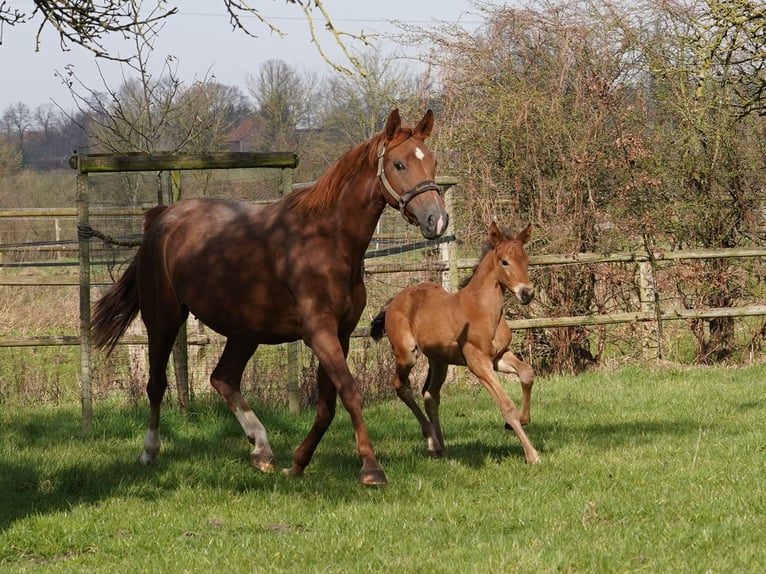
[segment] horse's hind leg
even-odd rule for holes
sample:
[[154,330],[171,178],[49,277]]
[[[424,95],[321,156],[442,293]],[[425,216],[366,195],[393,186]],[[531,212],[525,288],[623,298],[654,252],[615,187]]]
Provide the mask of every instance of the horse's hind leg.
[[515,374],[519,377],[522,393],[520,420],[522,425],[527,425],[530,421],[530,413],[531,395],[533,384],[534,372],[531,366],[517,357],[510,350],[506,350],[496,357],[493,362],[494,369],[499,372],[507,374]]
[[[168,385],[166,371],[168,362],[178,330],[188,314],[181,310],[176,317],[164,317],[165,321],[162,326],[156,325],[150,321],[144,320],[147,331],[149,362],[149,379],[147,383],[146,390],[150,406],[150,412],[148,429],[144,441],[143,451],[139,459],[140,463],[145,466],[152,463],[158,456],[160,449],[160,440],[159,429],[162,401]],[[142,317],[155,317],[155,315],[142,311]]]
[[448,366],[446,363],[441,363],[429,360],[429,369],[426,382],[423,388],[423,393],[425,408],[432,426],[435,439],[441,447],[438,455],[442,455],[445,444],[439,418],[440,394],[441,388],[446,378]]
[[257,344],[249,340],[228,339],[220,359],[211,376],[211,384],[223,398],[231,412],[235,415],[249,441],[253,446],[250,456],[251,466],[263,472],[270,472],[274,471],[273,460],[273,454],[267,438],[266,429],[257,417],[241,393],[241,380],[246,364],[257,348]]
[[438,436],[432,423],[428,419],[419,406],[411,387],[409,375],[416,361],[416,350],[414,338],[400,343],[394,333],[394,336],[388,335],[392,344],[396,361],[396,370],[392,384],[399,399],[407,405],[416,418],[427,441],[427,448],[430,455],[435,458],[440,458],[443,453],[443,443]]

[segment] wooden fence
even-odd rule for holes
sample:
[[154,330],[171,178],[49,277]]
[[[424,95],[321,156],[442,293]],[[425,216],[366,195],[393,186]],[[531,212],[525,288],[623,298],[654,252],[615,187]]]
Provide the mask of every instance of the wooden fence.
[[[92,413],[90,317],[92,286],[106,283],[91,282],[89,219],[91,215],[108,216],[141,215],[142,209],[108,209],[90,210],[88,174],[131,171],[168,171],[171,192],[166,199],[172,203],[174,185],[178,180],[173,174],[186,169],[260,168],[282,169],[283,173],[281,193],[288,193],[293,187],[290,171],[298,164],[295,154],[226,153],[179,156],[147,156],[140,154],[117,158],[108,155],[74,156],[69,164],[77,171],[77,208],[7,210],[0,213],[0,218],[39,217],[77,217],[78,227],[79,280],[0,275],[0,285],[12,286],[39,285],[80,286],[80,315],[79,336],[60,336],[17,338],[0,338],[0,347],[20,346],[75,345],[80,346],[80,375],[84,427],[89,427]],[[511,329],[533,329],[640,322],[660,322],[665,320],[766,315],[766,305],[697,309],[662,309],[658,306],[652,267],[658,262],[685,259],[736,258],[766,257],[766,248],[742,248],[675,251],[648,253],[644,252],[600,254],[594,253],[530,256],[530,267],[617,263],[632,263],[638,266],[640,310],[636,312],[560,317],[543,317],[508,321]],[[458,259],[454,243],[442,240],[440,247],[441,260],[430,264],[427,269],[441,271],[444,285],[454,290],[457,286],[459,271],[473,268],[478,261],[474,259]],[[415,272],[425,270],[422,263],[379,263],[371,260],[364,266],[367,276],[388,273]],[[291,408],[297,408],[297,346],[288,348],[288,381]],[[181,332],[174,357],[177,378],[184,377],[186,344],[206,344],[206,338],[188,338]],[[125,336],[122,344],[144,344],[146,338],[138,336]],[[439,183],[449,189],[457,182],[451,178],[439,178]],[[355,336],[367,336],[367,327],[358,327]],[[448,211],[452,210],[452,193],[447,193],[446,198]],[[182,384],[178,398],[182,404],[185,399]],[[0,245],[0,255],[11,248]],[[423,242],[422,248],[435,242]]]

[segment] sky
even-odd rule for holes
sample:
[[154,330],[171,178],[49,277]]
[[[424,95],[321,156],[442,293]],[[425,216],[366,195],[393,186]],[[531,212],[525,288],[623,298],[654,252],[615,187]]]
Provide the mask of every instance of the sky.
[[[259,36],[254,38],[232,29],[223,0],[177,0],[169,4],[178,7],[179,13],[169,18],[156,43],[152,62],[162,62],[168,54],[177,58],[177,75],[186,85],[212,76],[221,84],[240,87],[245,94],[247,74],[257,74],[261,64],[269,59],[280,59],[298,70],[315,71],[322,75],[334,73],[311,42],[306,19],[299,7],[289,5],[283,0],[251,0],[251,5],[259,7],[262,15],[287,35],[280,37],[252,18],[247,20],[250,30]],[[75,108],[73,97],[54,72],[64,72],[66,66],[72,66],[78,78],[91,90],[104,91],[103,75],[111,89],[119,87],[124,71],[118,64],[102,61],[100,72],[91,53],[77,46],[63,52],[55,32],[43,34],[40,50],[34,50],[38,23],[31,24],[3,28],[0,49],[0,68],[4,79],[0,83],[0,114],[10,106],[23,101],[33,110],[39,105],[53,103],[67,110]],[[458,23],[468,29],[476,28],[481,22],[481,16],[471,0],[323,0],[336,28],[351,33],[391,33],[397,30],[396,21],[423,27],[438,26],[440,22]],[[329,55],[342,65],[348,65],[328,33],[321,42]],[[385,55],[398,49],[391,41],[381,38],[376,41]],[[9,5],[31,10],[32,0],[11,0]]]

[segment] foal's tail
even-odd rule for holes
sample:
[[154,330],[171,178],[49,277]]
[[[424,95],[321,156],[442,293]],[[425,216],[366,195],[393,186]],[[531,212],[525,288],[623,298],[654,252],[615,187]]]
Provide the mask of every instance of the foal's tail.
[[374,317],[371,323],[370,335],[373,340],[378,341],[385,335],[385,319],[388,306],[390,299],[381,309],[379,313]]
[[[137,260],[135,256],[120,278],[95,304],[91,323],[92,343],[97,348],[107,348],[107,354],[112,352],[117,343],[139,312],[139,302],[137,278]],[[167,207],[159,206],[148,211],[145,216],[144,223],[144,233]]]
[[136,259],[134,258],[120,278],[95,305],[91,323],[91,331],[93,339],[93,345],[97,348],[107,348],[107,354],[112,352],[118,341],[138,314],[139,310],[139,302],[137,286]]

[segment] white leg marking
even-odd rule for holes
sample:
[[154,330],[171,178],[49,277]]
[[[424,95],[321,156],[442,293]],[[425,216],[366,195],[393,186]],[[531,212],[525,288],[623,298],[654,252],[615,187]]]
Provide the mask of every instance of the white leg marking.
[[266,452],[271,456],[271,449],[267,437],[266,429],[257,417],[252,410],[244,410],[240,408],[234,408],[234,414],[244,431],[248,437],[252,436],[254,440],[254,447],[252,451],[253,454],[258,454]]
[[145,466],[151,464],[156,458],[160,449],[160,437],[158,431],[149,429],[147,432],[144,443],[144,449],[139,459],[140,463]]

